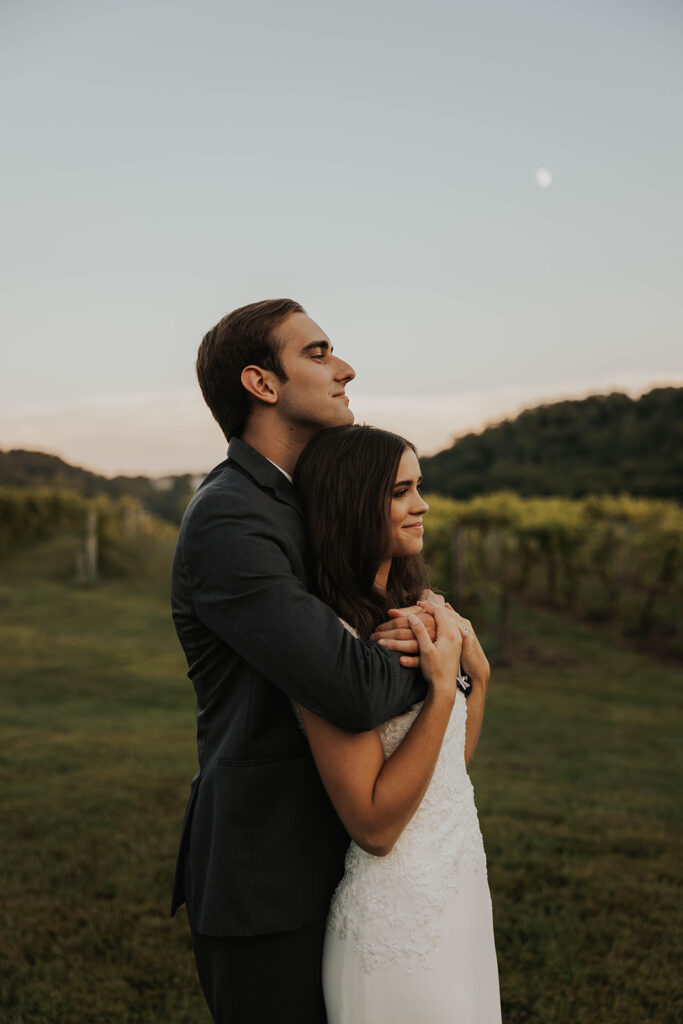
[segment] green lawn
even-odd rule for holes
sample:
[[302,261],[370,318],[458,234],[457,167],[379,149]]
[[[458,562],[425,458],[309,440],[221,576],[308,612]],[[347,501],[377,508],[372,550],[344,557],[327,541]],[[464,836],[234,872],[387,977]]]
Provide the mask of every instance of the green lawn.
[[[144,1022],[199,1024],[209,1019],[195,977],[185,918],[168,916],[176,842],[195,761],[193,698],[167,608],[171,537],[156,541],[136,577],[112,578],[87,591],[70,583],[70,541],[52,541],[0,563],[2,876],[5,881],[0,956],[2,1021],[8,1024],[86,1024]],[[677,907],[680,903],[681,667],[619,646],[601,633],[528,608],[514,609],[510,665],[494,672],[484,732],[471,769],[489,858],[505,1024],[674,1024],[682,1010],[679,968],[683,953]]]

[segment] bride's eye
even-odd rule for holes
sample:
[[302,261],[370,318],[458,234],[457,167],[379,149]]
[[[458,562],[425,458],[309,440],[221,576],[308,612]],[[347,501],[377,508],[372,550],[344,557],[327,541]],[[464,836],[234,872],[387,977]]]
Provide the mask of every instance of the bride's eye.
[[400,498],[404,497],[407,493],[407,490],[408,489],[404,488],[394,492],[393,497],[396,498]]

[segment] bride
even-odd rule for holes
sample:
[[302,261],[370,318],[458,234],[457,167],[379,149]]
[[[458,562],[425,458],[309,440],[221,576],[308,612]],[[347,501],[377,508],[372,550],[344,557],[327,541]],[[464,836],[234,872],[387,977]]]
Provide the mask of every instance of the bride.
[[[498,976],[484,849],[467,768],[480,732],[490,668],[470,623],[432,594],[420,607],[434,617],[434,640],[419,617],[411,616],[409,637],[418,639],[421,668],[430,688],[424,701],[369,733],[349,734],[302,707],[296,708],[323,783],[352,840],[346,857],[345,874],[333,897],[328,918],[323,958],[323,984],[329,1024],[501,1024]],[[294,480],[305,504],[318,592],[356,635],[368,640],[383,621],[392,607],[414,605],[428,584],[422,555],[423,535],[422,518],[429,508],[420,495],[419,466],[414,446],[396,435],[366,426],[347,426],[323,431],[310,442],[298,461]],[[467,700],[458,683],[459,663],[471,678],[472,690]]]

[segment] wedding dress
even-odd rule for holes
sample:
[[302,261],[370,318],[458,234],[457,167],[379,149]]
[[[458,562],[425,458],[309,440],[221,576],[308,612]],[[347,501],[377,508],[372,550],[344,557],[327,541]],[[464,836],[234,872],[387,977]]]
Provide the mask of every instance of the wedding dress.
[[[471,784],[464,761],[467,700],[459,689],[434,774],[422,803],[387,857],[374,857],[352,842],[347,853],[344,876],[331,901],[323,957],[323,984],[329,1024],[500,1024],[501,1016],[497,965],[485,854]],[[385,756],[389,757],[401,742],[422,706],[416,706],[378,728]]]

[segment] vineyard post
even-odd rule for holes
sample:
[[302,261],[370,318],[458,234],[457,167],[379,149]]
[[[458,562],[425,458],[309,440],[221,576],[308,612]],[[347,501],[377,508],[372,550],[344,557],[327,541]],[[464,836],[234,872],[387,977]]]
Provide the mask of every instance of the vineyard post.
[[508,641],[509,625],[509,610],[510,606],[509,595],[509,576],[508,567],[509,553],[508,539],[503,527],[492,532],[491,540],[492,556],[491,575],[494,585],[494,591],[498,591],[498,601],[496,621],[496,662],[502,665],[505,661]]
[[456,609],[461,606],[464,589],[465,538],[464,533],[464,528],[461,523],[457,523],[451,533],[451,551],[452,573],[451,583],[452,601]]
[[669,587],[675,578],[677,563],[677,551],[673,546],[665,547],[659,569],[652,583],[644,588],[644,599],[641,605],[637,622],[637,631],[639,635],[646,636],[651,632],[655,619],[655,609],[659,598],[667,593]]
[[86,517],[86,531],[84,553],[83,578],[83,583],[90,584],[96,582],[98,571],[98,513],[96,508],[92,505],[87,508]]
[[497,621],[496,652],[496,662],[499,664],[504,664],[506,660],[509,630],[510,589],[506,581],[502,581],[500,590]]
[[553,605],[557,605],[558,577],[558,573],[557,556],[554,547],[554,538],[547,535],[545,543],[546,592],[549,602]]

